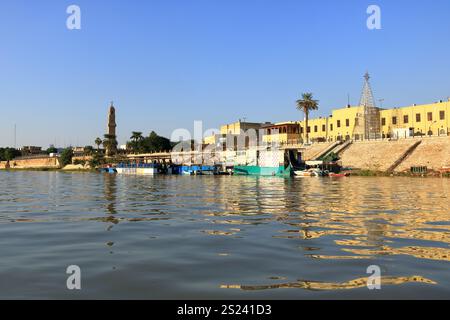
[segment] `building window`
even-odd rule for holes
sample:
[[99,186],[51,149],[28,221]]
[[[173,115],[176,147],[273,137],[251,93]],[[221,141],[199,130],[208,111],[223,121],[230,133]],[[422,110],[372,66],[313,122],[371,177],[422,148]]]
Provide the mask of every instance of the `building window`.
[[307,128],[307,133],[310,133],[311,132],[311,128],[309,125]]
[[427,115],[427,117],[428,121],[432,121],[433,119],[432,112],[428,112]]
[[303,134],[304,132],[304,128],[302,127],[300,127],[300,133]]
[[316,124],[314,127],[314,132],[318,132],[318,127]]
[[333,131],[333,124],[330,124],[330,131]]
[[395,125],[397,124],[397,117],[392,117],[392,124]]
[[440,120],[445,120],[445,111],[440,111]]
[[346,127],[349,127],[350,126],[350,122],[349,119],[346,119]]
[[408,124],[409,122],[409,116],[408,115],[404,115],[403,119],[404,123],[404,124]]
[[326,130],[326,125],[322,125],[322,131],[325,132]]
[[382,126],[385,126],[386,124],[386,118],[382,118],[381,121]]
[[340,128],[341,127],[341,123],[340,120],[337,120],[337,127]]
[[419,114],[416,114],[416,122],[421,122],[421,114],[417,113]]

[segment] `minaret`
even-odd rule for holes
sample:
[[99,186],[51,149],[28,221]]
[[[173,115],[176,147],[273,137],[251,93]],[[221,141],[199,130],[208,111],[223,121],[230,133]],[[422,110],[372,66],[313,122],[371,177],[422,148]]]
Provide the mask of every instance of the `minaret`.
[[112,101],[109,109],[108,120],[107,129],[107,133],[105,136],[107,142],[105,146],[107,156],[112,156],[116,154],[117,152],[116,128],[115,112],[115,108],[113,104],[113,102]]
[[111,102],[111,105],[109,110],[108,121],[108,134],[116,136],[116,129],[115,112],[115,108],[113,104],[113,102]]

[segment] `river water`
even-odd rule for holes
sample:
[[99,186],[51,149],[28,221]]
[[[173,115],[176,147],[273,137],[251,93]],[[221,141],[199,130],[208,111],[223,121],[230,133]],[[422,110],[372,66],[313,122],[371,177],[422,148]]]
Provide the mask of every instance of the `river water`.
[[[36,172],[0,172],[0,298],[81,299],[119,298],[158,299],[348,299],[450,298],[450,179],[349,177],[344,179],[213,176],[188,177],[184,176],[124,176],[90,173]],[[72,265],[80,266],[81,274],[81,290],[68,290],[66,268]],[[381,275],[381,290],[368,290],[368,266],[378,267]]]

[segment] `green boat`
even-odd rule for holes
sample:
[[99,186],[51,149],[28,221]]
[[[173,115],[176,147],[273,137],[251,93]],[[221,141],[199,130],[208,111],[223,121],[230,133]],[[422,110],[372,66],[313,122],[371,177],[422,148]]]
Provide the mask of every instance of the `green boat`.
[[294,171],[298,169],[301,162],[300,154],[295,150],[270,150],[266,151],[259,151],[256,156],[258,165],[247,165],[235,164],[233,170],[234,174],[239,175],[271,176],[292,176]]
[[284,166],[272,167],[250,166],[235,166],[234,169],[234,174],[237,175],[244,175],[267,176],[291,176],[292,171],[292,167],[289,165],[286,169]]

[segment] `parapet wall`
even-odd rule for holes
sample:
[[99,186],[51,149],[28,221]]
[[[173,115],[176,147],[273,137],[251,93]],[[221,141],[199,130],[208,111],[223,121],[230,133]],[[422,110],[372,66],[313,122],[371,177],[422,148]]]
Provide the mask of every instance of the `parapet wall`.
[[[12,160],[9,162],[10,168],[15,169],[22,169],[45,168],[59,168],[60,164],[58,158],[54,158],[44,157],[46,158],[24,159],[16,160]],[[7,161],[4,161],[0,162],[0,169],[5,169],[7,165]]]

